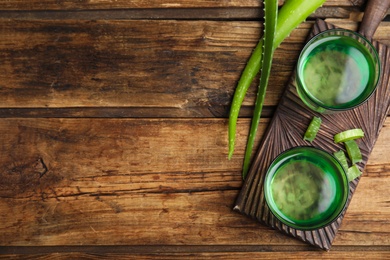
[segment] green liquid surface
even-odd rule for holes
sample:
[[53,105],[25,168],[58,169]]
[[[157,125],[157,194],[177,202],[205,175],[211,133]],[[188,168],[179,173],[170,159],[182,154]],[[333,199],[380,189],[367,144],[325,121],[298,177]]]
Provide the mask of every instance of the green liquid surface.
[[340,166],[333,163],[329,163],[328,159],[319,157],[309,152],[302,153],[288,158],[279,162],[278,167],[269,183],[270,187],[269,192],[271,205],[277,214],[287,223],[304,227],[320,226],[323,222],[336,217],[343,207],[349,191],[345,189],[346,180],[340,173]]
[[327,107],[340,108],[348,107],[361,102],[368,97],[375,86],[375,65],[371,55],[365,46],[351,38],[344,36],[330,36],[314,42],[309,48],[306,56],[303,61],[302,65],[299,69],[303,78],[304,87],[311,97],[321,104]]

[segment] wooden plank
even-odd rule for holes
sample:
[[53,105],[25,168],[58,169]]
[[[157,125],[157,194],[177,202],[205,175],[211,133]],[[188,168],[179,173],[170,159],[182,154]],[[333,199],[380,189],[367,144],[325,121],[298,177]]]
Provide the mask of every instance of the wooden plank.
[[[23,11],[19,10],[10,10],[0,11],[0,17],[6,19],[41,19],[56,20],[60,19],[95,20],[145,19],[164,20],[174,19],[181,20],[257,20],[255,21],[263,20],[264,13],[262,7],[223,7],[191,8],[153,8],[131,9],[115,9],[93,10],[68,10],[64,12],[63,10],[27,10]],[[320,18],[340,18],[349,19],[352,13],[358,16],[362,9],[358,6],[325,6],[320,8],[315,12],[309,16],[309,19]]]
[[[135,246],[148,245],[193,245],[216,246],[226,245],[302,246],[301,242],[291,239],[233,211],[232,207],[243,182],[240,174],[249,120],[239,120],[236,154],[231,161],[227,160],[227,123],[225,119],[1,119],[0,123],[0,151],[2,155],[0,159],[0,242],[0,246],[129,245]],[[390,121],[388,118],[380,136],[380,144],[374,150],[369,164],[335,242],[335,246],[390,246],[390,208],[388,204],[390,177],[390,157],[381,155],[390,150]],[[261,123],[259,137],[263,134],[268,123],[268,119]]]
[[[389,33],[390,27],[390,21],[382,21],[379,28],[378,28],[373,37],[373,39],[385,45],[390,45],[390,37]],[[359,18],[354,22],[350,20],[342,19],[336,19],[328,18],[330,19],[326,19],[326,22],[333,24],[338,27],[339,27],[355,31],[357,31],[357,30],[360,20]]]
[[[190,22],[163,21],[22,21],[2,20],[1,41],[1,106],[6,108],[19,107],[139,107],[191,109],[198,107],[206,111],[215,103],[224,106],[228,105],[239,73],[256,43],[260,30],[260,23],[194,21]],[[290,73],[284,69],[284,73]],[[273,81],[277,80],[278,74]]]
[[[74,253],[30,254],[29,257],[37,260],[44,259],[42,260],[51,259],[91,259],[89,260],[98,259],[160,259],[241,259],[318,259],[367,259],[367,254],[372,259],[387,259],[389,255],[389,252],[385,250],[381,251],[371,250],[368,248],[365,250],[355,250],[351,249],[350,251],[315,252],[311,251],[295,252],[260,252],[256,250],[253,252],[233,252],[229,250],[217,252],[183,252],[177,253],[173,252],[169,253],[145,253],[141,254],[133,253],[97,253],[94,250],[91,254],[83,253]],[[3,255],[5,259],[11,258],[14,259],[25,259],[25,255],[16,254]],[[289,258],[285,258],[287,254]]]
[[[246,0],[217,1],[201,0],[196,1],[182,0],[172,0],[168,1],[150,0],[140,0],[136,1],[118,0],[87,1],[69,0],[59,3],[55,0],[47,0],[43,1],[35,0],[9,0],[1,5],[0,10],[70,10],[75,9],[79,10],[92,9],[121,9],[136,8],[134,9],[143,8],[218,8],[222,7],[226,8],[235,7],[262,7],[262,1],[254,0]],[[361,0],[351,1],[347,0],[328,0],[323,6],[361,6],[367,1]],[[279,5],[282,5],[285,1],[279,0]]]
[[[129,108],[124,116],[139,116],[152,117],[158,114],[179,117],[226,117],[235,87],[242,70],[261,33],[261,23],[255,22],[199,21],[159,21],[133,20],[129,21],[27,20],[10,20],[2,19],[0,23],[0,104],[4,114],[12,115],[12,109],[27,108],[37,108],[32,113],[46,113],[52,117],[56,113],[47,113],[47,108],[90,108],[89,113],[99,117],[99,111],[92,108],[112,108],[101,115],[116,113],[120,117],[120,110],[116,112],[114,108]],[[281,46],[276,52],[274,63],[265,105],[270,106],[276,105],[293,69],[300,50],[312,24],[308,22],[301,25]],[[243,115],[250,115],[258,82],[254,82],[244,102]],[[390,41],[388,33],[390,21],[381,25],[376,35],[383,41]],[[80,110],[70,110],[71,115],[76,115]]]

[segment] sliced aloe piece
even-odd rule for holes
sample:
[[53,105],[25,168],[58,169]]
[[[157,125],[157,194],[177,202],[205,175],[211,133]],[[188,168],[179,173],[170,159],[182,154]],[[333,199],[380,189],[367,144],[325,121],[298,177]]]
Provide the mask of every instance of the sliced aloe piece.
[[344,151],[340,150],[336,152],[334,152],[334,155],[336,158],[340,163],[345,170],[346,171],[347,171],[349,167],[348,163],[347,158]]
[[354,129],[352,129],[344,131],[339,133],[334,136],[334,141],[335,143],[339,143],[364,137],[364,132],[362,129],[358,128]]
[[356,164],[355,164],[348,168],[347,175],[347,177],[349,182],[352,181],[358,177],[361,176],[362,172],[361,172]]
[[353,165],[354,164],[360,162],[362,162],[362,155],[359,147],[357,143],[353,140],[350,140],[345,142],[345,146],[349,157]]
[[307,141],[312,142],[315,138],[320,128],[322,121],[323,120],[319,117],[316,117],[314,116],[311,121],[304,135],[304,137],[303,139]]

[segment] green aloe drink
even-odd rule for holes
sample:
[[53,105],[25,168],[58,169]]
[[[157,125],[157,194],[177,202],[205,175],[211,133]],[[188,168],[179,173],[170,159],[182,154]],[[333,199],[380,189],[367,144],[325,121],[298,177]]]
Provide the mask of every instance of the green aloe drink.
[[375,89],[379,78],[379,61],[374,47],[360,35],[346,30],[331,30],[318,35],[307,44],[302,52],[298,61],[297,72],[297,87],[299,95],[305,103],[318,112],[323,112],[327,110],[342,110],[355,107],[368,99]]
[[299,147],[287,151],[278,157],[272,164],[268,171],[265,183],[265,194],[268,205],[277,218],[289,226],[299,229],[312,229],[321,227],[336,219],[343,209],[347,200],[349,190],[348,181],[344,170],[338,161],[331,155],[322,150],[311,147]]

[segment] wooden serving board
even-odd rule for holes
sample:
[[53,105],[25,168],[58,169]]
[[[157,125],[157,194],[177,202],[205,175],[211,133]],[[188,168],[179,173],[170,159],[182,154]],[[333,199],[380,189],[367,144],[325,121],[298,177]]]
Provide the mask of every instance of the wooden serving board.
[[[369,101],[352,110],[335,114],[327,115],[318,114],[308,109],[302,102],[296,92],[294,74],[289,82],[257,152],[253,160],[251,168],[237,199],[234,209],[274,229],[322,249],[329,250],[335,237],[350,202],[359,182],[359,178],[350,183],[350,195],[345,209],[341,216],[334,222],[326,227],[311,231],[303,231],[288,227],[275,218],[267,206],[264,195],[263,186],[266,171],[273,159],[279,154],[289,148],[302,145],[319,147],[331,153],[341,149],[345,151],[344,146],[333,142],[333,136],[342,131],[354,128],[362,128],[365,133],[365,137],[357,141],[362,152],[363,162],[358,164],[359,168],[363,171],[374,146],[389,110],[390,100],[390,51],[388,47],[376,41],[372,41],[379,54],[382,67],[382,74],[376,91]],[[303,140],[303,135],[313,116],[321,116],[322,124],[315,140],[311,144]],[[320,32],[336,27],[321,20],[317,20],[310,34],[309,39]]]

